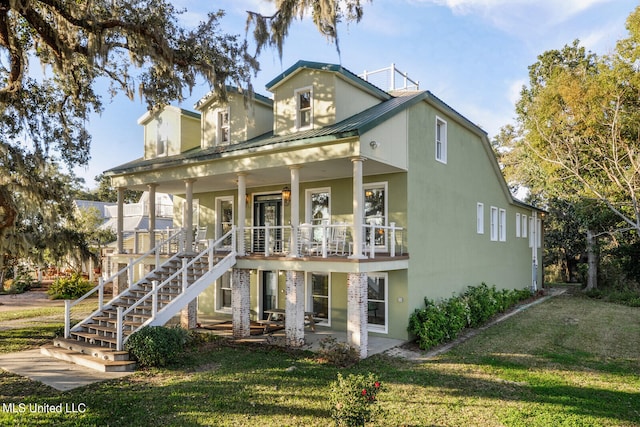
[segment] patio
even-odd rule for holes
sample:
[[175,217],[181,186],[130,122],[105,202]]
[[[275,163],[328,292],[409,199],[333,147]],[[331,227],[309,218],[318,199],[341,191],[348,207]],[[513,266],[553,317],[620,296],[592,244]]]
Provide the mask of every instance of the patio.
[[[340,342],[347,343],[347,335],[346,331],[327,330],[322,328],[317,328],[314,333],[310,328],[306,327],[304,336],[305,342],[301,349],[317,352],[321,349],[320,344],[322,340],[330,337]],[[381,353],[406,343],[407,341],[370,335],[368,336],[367,355],[369,356]],[[233,339],[231,328],[224,330],[210,329],[211,327],[224,322],[228,322],[230,319],[222,319],[217,317],[198,314],[198,321],[201,326],[197,331],[203,333],[208,333],[227,338]],[[248,337],[235,340],[239,342],[258,343],[284,346],[285,340],[285,331],[283,327],[282,329],[257,335],[252,335]]]

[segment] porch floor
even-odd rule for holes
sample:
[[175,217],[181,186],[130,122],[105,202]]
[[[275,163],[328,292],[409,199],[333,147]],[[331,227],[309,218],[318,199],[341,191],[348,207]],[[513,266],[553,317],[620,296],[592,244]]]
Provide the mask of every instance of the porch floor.
[[[331,337],[340,342],[347,342],[347,335],[346,331],[337,331],[316,327],[315,333],[306,326],[304,331],[305,343],[301,349],[316,352],[320,350],[320,341],[325,338]],[[368,356],[381,353],[406,343],[408,341],[370,335],[368,337]],[[208,316],[198,313],[198,322],[203,326],[197,330],[206,333],[211,333],[220,336],[231,338],[232,334],[231,330],[219,330],[209,329],[208,326],[223,322],[230,321],[230,316]],[[245,342],[284,345],[285,337],[285,329],[279,330],[260,335],[256,335],[236,340],[239,342]]]

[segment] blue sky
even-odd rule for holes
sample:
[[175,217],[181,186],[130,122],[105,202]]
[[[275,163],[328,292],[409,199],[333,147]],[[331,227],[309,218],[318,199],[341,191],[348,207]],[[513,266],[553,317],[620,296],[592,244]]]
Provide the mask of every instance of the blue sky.
[[[356,74],[389,66],[392,62],[412,78],[420,82],[420,89],[429,90],[466,117],[486,130],[491,138],[505,125],[514,122],[514,106],[521,88],[528,80],[528,68],[545,50],[558,49],[578,38],[587,49],[599,54],[609,53],[614,47],[617,40],[626,37],[625,20],[638,5],[636,0],[374,0],[364,5],[364,17],[360,23],[341,26],[339,30],[341,54],[315,28],[309,19],[294,22],[285,44],[281,61],[276,51],[265,50],[259,58],[261,70],[253,82],[256,92],[271,96],[264,88],[266,83],[298,60],[339,63]],[[91,159],[88,166],[76,169],[75,173],[85,179],[88,187],[95,187],[94,177],[105,170],[142,156],[143,132],[136,120],[145,112],[145,103],[138,99],[131,101],[121,95],[112,100],[104,92],[105,109],[102,115],[91,118],[89,129],[93,137]],[[176,7],[188,9],[181,19],[185,26],[195,26],[209,10],[226,10],[221,27],[229,33],[244,34],[246,10],[272,12],[273,6],[269,0],[173,0]],[[192,111],[196,101],[208,92],[208,86],[203,83],[194,88],[192,96],[179,106]]]

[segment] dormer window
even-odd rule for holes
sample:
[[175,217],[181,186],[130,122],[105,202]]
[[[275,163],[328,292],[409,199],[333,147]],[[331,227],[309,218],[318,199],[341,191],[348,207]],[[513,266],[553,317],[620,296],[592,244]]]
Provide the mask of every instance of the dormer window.
[[225,109],[223,110],[218,110],[217,115],[217,139],[219,145],[224,144],[228,144],[230,141],[229,111],[230,110]]
[[296,101],[297,105],[296,126],[298,129],[302,129],[311,127],[313,115],[312,104],[313,104],[312,87],[297,89],[295,92]]
[[156,157],[166,156],[168,149],[167,144],[168,146],[168,128],[167,123],[165,123],[159,118],[156,124],[157,137],[156,150]]

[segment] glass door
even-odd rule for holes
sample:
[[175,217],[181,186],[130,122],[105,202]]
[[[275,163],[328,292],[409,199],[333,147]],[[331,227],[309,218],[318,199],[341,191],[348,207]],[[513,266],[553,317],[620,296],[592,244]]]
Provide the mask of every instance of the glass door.
[[[266,229],[264,228],[267,224],[271,227],[278,227],[282,226],[282,199],[281,194],[275,194],[273,195],[263,195],[255,196],[254,201],[254,226],[259,228],[254,230],[253,241],[253,252],[265,252]],[[282,229],[276,228],[270,231],[269,238],[271,249],[275,252],[282,252]]]

